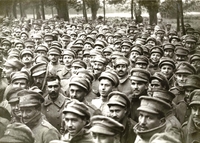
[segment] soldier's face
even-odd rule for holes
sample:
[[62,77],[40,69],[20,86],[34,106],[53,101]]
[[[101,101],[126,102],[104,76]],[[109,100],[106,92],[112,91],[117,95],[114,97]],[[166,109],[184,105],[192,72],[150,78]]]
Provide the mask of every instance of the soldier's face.
[[140,56],[139,52],[135,51],[132,51],[129,58],[130,61],[135,61],[135,59],[139,56]]
[[94,62],[93,66],[94,72],[94,74],[100,74],[101,72],[105,70],[105,65],[104,67],[103,63],[98,62]]
[[49,56],[49,60],[53,63],[57,63],[59,59],[60,56],[56,54],[50,54]]
[[57,79],[53,81],[48,81],[47,83],[47,87],[49,95],[51,99],[57,99],[57,98],[59,94],[60,88],[60,84],[58,79]]
[[123,121],[122,120],[125,116],[127,112],[126,108],[121,106],[115,105],[110,105],[109,109],[110,113],[110,116],[115,120],[119,122]]
[[187,56],[183,55],[176,55],[175,59],[177,59],[175,60],[179,62],[182,61],[186,61],[187,60]]
[[37,86],[40,90],[42,87],[45,75],[45,74],[45,73],[38,76],[33,77],[33,81],[35,86]]
[[115,141],[115,137],[110,135],[103,134],[97,133],[92,132],[92,138],[93,136],[94,143],[114,143]]
[[21,34],[21,37],[19,37],[23,40],[27,40],[28,38],[29,37],[25,34]]
[[18,44],[14,47],[20,51],[24,49],[24,46],[22,44]]
[[160,53],[152,53],[150,57],[150,59],[153,60],[151,61],[156,63],[160,61],[161,55]]
[[128,46],[122,46],[121,51],[124,55],[124,56],[128,56],[130,52],[131,48]]
[[27,125],[28,123],[30,125],[35,117],[39,115],[37,114],[41,114],[41,112],[40,111],[35,108],[37,107],[24,107],[22,108],[23,107],[20,108],[22,117],[22,122]]
[[21,115],[21,111],[20,111],[18,102],[12,102],[14,103],[9,103],[11,107],[11,110],[14,116],[20,117]]
[[151,84],[151,89],[163,89],[161,82],[157,79],[154,79],[152,80],[150,86]]
[[135,66],[137,68],[146,69],[147,68],[147,64],[145,63],[136,63]]
[[196,44],[193,42],[187,42],[186,41],[185,46],[189,51],[194,51],[195,47]]
[[200,60],[193,60],[191,63],[191,65],[195,68],[198,73],[200,72]]
[[189,74],[183,73],[180,73],[176,74],[175,78],[176,76],[176,81],[179,86],[183,86],[184,85],[186,81],[188,76],[189,76]]
[[126,64],[120,64],[122,65],[117,65],[116,68],[115,68],[119,77],[122,77],[128,74],[128,66],[124,65]]
[[25,89],[28,88],[28,84],[26,79],[16,79],[18,80],[14,80],[12,84],[13,87],[16,88],[21,88]]
[[141,81],[131,80],[131,84],[132,90],[134,95],[138,96],[143,94],[148,88],[148,84],[146,83]]
[[74,136],[80,131],[81,131],[82,128],[86,125],[86,121],[80,118],[81,117],[73,113],[69,113],[69,112],[64,115],[64,120],[66,128],[70,135],[71,136],[73,137]]
[[173,58],[173,53],[174,53],[172,49],[166,49],[164,52],[164,56],[166,57]]
[[3,71],[3,72],[6,77],[10,77],[10,74],[15,71],[15,69],[11,67],[7,66],[4,66]]
[[140,111],[138,121],[139,125],[139,129],[140,131],[144,131],[156,128],[156,126],[157,128],[160,124],[161,126],[162,120],[158,118],[158,115],[142,111]]
[[194,105],[192,105],[191,108],[191,113],[193,117],[193,121],[195,125],[196,123],[199,127],[200,117],[200,105],[198,104]]
[[72,61],[73,61],[74,57],[73,59],[73,56],[68,55],[64,55],[63,58],[63,62],[65,65],[66,66],[70,66]]
[[106,98],[111,91],[112,93],[113,86],[111,81],[107,79],[104,78],[100,80],[99,85],[99,92],[101,96],[105,98],[105,96]]
[[76,85],[70,85],[69,90],[69,94],[71,99],[76,99],[80,101],[81,102],[82,102],[87,94],[85,90],[82,88]]
[[173,75],[173,71],[174,71],[172,66],[168,65],[163,65],[161,68],[161,74],[162,72],[164,76],[168,79]]
[[32,63],[33,57],[29,54],[24,54],[22,58],[22,62],[25,64]]
[[8,54],[7,53],[7,52],[10,48],[10,45],[8,44],[3,44],[2,47],[4,49],[4,53]]
[[37,51],[37,55],[41,55],[46,56],[47,54],[47,52],[45,51]]

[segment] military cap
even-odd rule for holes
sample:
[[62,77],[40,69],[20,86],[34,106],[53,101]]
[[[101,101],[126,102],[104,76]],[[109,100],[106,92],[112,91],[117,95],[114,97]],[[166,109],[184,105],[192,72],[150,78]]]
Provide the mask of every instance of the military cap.
[[120,123],[109,117],[108,117],[101,115],[96,115],[91,118],[91,123],[92,127],[90,128],[90,132],[99,133],[99,134],[112,135],[112,136],[120,133],[123,132],[124,128],[124,126]]
[[41,39],[42,37],[43,36],[39,33],[37,33],[33,35],[33,38],[36,39]]
[[5,61],[4,66],[16,68],[19,70],[21,70],[21,68],[25,65],[23,63],[18,60],[14,59],[8,59],[10,60],[6,60],[6,63]]
[[167,90],[169,90],[169,82],[167,78],[161,73],[159,72],[155,72],[150,78],[150,82],[152,82],[152,80],[156,79],[163,83],[165,84],[163,85],[165,85]]
[[102,48],[106,47],[106,43],[104,41],[100,40],[96,40],[94,46],[101,46]]
[[33,58],[34,56],[34,54],[32,50],[30,49],[23,49],[20,54],[21,59],[25,54],[28,54],[32,56]]
[[8,50],[8,58],[7,59],[9,60],[13,58],[13,57],[17,57],[15,58],[20,59],[20,51],[19,50],[14,48],[15,49],[12,48]]
[[139,53],[141,56],[143,54],[143,50],[141,46],[135,46],[131,49],[131,53],[133,51],[135,51]]
[[117,51],[113,51],[111,55],[111,59],[120,58],[118,57],[123,57],[124,56],[122,52]]
[[12,72],[10,75],[11,79],[11,82],[13,82],[18,79],[27,79],[25,80],[29,81],[29,75],[28,71],[15,71],[17,72]]
[[169,42],[171,43],[172,40],[175,39],[179,42],[181,41],[179,37],[175,35],[171,37],[170,36]]
[[93,73],[91,72],[87,69],[81,69],[77,71],[77,75],[80,76],[88,78],[90,80],[91,84],[94,78]]
[[161,34],[159,33],[164,34],[165,34],[165,31],[162,29],[160,29],[156,31],[156,34]]
[[109,46],[105,47],[102,51],[102,53],[112,53],[113,51],[112,47]]
[[32,39],[28,39],[25,41],[24,42],[25,47],[34,46],[35,43]]
[[43,28],[46,29],[51,29],[50,26],[46,25],[45,24]]
[[130,106],[130,100],[129,100],[127,95],[124,93],[117,91],[112,91],[108,96],[108,103],[107,104],[108,106],[113,105],[119,105],[120,106],[129,108]]
[[114,45],[122,42],[122,40],[120,39],[116,39],[118,40],[114,41]]
[[146,43],[150,41],[154,41],[156,44],[157,42],[156,38],[152,37],[148,37],[146,41]]
[[16,87],[18,88],[11,87],[7,93],[6,96],[6,101],[7,99],[8,103],[12,103],[20,101],[19,100],[19,97],[18,99],[17,93],[22,90],[24,89],[22,88]]
[[138,64],[142,63],[148,65],[149,61],[147,57],[142,55],[135,58],[135,63]]
[[189,54],[189,50],[181,46],[177,46],[175,49],[175,53],[176,55],[180,55],[187,56]]
[[86,40],[84,41],[89,41],[90,38],[93,42],[95,41],[95,37],[92,35],[87,35]]
[[179,63],[176,68],[176,72],[174,73],[178,74],[180,73],[191,74],[196,74],[196,69],[189,63],[184,61],[180,63]]
[[105,39],[105,35],[104,34],[100,32],[100,34],[99,32],[96,36],[97,39],[99,36],[103,36]]
[[35,139],[33,134],[30,128],[24,124],[22,123],[16,123],[18,122],[10,124],[9,124],[6,129],[3,136],[0,140],[0,143],[9,143],[7,142],[12,143],[34,143]]
[[105,78],[111,80],[115,87],[117,87],[119,83],[119,80],[117,74],[113,71],[107,70],[103,72],[102,72],[98,79],[99,79],[99,81],[103,78]]
[[73,113],[83,117],[86,117],[87,121],[88,120],[90,119],[90,115],[89,110],[86,105],[82,102],[77,101],[79,100],[74,99],[70,102],[68,102],[68,103],[63,110],[64,115],[65,114],[69,112],[69,113]]
[[44,35],[44,41],[53,41],[53,35],[50,33],[48,33]]
[[121,46],[126,46],[131,47],[132,45],[132,43],[128,40],[124,40],[121,42]]
[[99,55],[103,56],[102,52],[100,50],[96,49],[92,49],[91,51],[90,49],[90,55],[93,56]]
[[31,75],[35,77],[36,76],[38,76],[46,72],[47,68],[47,63],[42,62],[44,63],[39,63],[31,67],[30,72],[31,70]]
[[50,54],[61,55],[62,51],[61,50],[58,46],[51,46],[48,52]]
[[142,96],[140,97],[141,103],[138,109],[137,107],[138,112],[139,111],[143,111],[154,114],[158,114],[163,113],[165,115],[167,112],[171,107],[171,105],[161,99],[153,97],[146,96]]
[[107,64],[107,62],[106,58],[100,55],[96,55],[94,59],[93,58],[93,62],[99,62],[103,64]]
[[76,51],[74,52],[81,51],[83,49],[83,45],[78,45],[80,44],[77,45],[75,44],[71,46],[71,50]]
[[72,61],[71,66],[73,67],[74,66],[86,69],[87,68],[87,64],[83,61],[79,59],[76,59]]
[[146,41],[146,40],[141,38],[137,38],[135,41],[135,45],[144,45]]
[[26,31],[22,31],[21,34],[22,36],[22,34],[26,34],[28,38],[29,36],[29,35]]
[[84,45],[84,40],[81,39],[77,39],[74,43],[74,45],[81,44],[79,45]]
[[93,49],[94,45],[94,42],[86,40],[84,43],[84,46],[86,44],[90,44]]
[[200,54],[196,54],[196,53],[192,55],[191,56],[189,62],[190,60],[190,63],[196,60],[200,60]]
[[76,53],[72,50],[68,49],[66,49],[63,51],[63,55],[68,55],[73,57],[74,59],[76,57]]
[[87,79],[77,75],[77,76],[72,77],[69,83],[69,85],[76,85],[84,89],[88,92],[90,88],[90,83],[88,79],[87,81]]
[[196,43],[197,42],[197,38],[195,36],[191,35],[185,37],[185,42],[191,42]]
[[195,29],[191,27],[187,27],[189,28],[186,28],[186,33],[189,32],[194,32],[195,30]]
[[35,49],[35,52],[42,51],[48,52],[48,49],[46,45],[42,44],[38,45]]
[[129,60],[125,57],[119,57],[115,59],[114,66],[115,67],[118,65],[124,65],[129,66],[130,64]]
[[168,57],[162,57],[159,62],[159,64],[158,64],[160,68],[164,65],[170,65],[174,70],[175,66],[176,68],[174,60]]
[[150,54],[155,53],[160,53],[162,57],[164,53],[162,49],[162,48],[159,47],[159,46],[155,46],[151,48],[150,53]]
[[173,44],[169,43],[165,43],[164,45],[163,43],[163,50],[165,51],[167,49],[172,49],[174,51],[175,50],[175,46]]
[[6,39],[3,39],[1,43],[1,45],[8,44],[6,45],[11,45],[12,44],[10,40]]
[[50,61],[47,56],[43,55],[39,55],[34,58],[34,62],[37,64],[40,63],[44,63],[48,64]]
[[84,32],[82,32],[78,34],[78,38],[79,37],[83,35],[86,36],[86,33]]
[[70,37],[71,38],[69,35],[65,34],[62,35],[62,40],[65,41],[70,41]]
[[102,30],[109,30],[109,29],[108,25],[103,25]]
[[141,46],[143,50],[143,54],[149,56],[150,52],[150,48],[153,46],[149,44],[145,44],[147,45],[143,45]]
[[190,104],[189,105],[191,106],[195,104],[200,104],[200,89],[196,89],[190,93],[189,98]]
[[51,44],[51,46],[56,46],[60,48],[62,48],[62,46],[60,42],[58,41],[52,41]]
[[184,83],[183,87],[191,87],[198,88],[199,90],[200,86],[200,77],[197,75],[189,75],[186,80],[185,85]]
[[83,56],[90,55],[90,50],[86,49],[88,50],[83,50]]
[[169,33],[169,35],[177,35],[177,32],[173,30],[170,30]]
[[15,46],[18,44],[22,44],[23,46],[24,47],[25,47],[24,43],[22,41],[18,40],[14,43],[14,47]]
[[163,90],[155,89],[154,88],[153,93],[151,96],[162,100],[170,104],[171,104],[173,100],[175,97],[175,95],[171,92],[167,90]]
[[144,69],[136,68],[132,68],[130,72],[131,74],[131,75],[130,79],[133,80],[147,82],[149,82],[150,78],[150,72]]
[[1,112],[0,117],[1,117],[6,119],[10,121],[11,120],[11,116],[7,109],[1,106],[0,107],[0,114]]
[[19,98],[19,107],[30,107],[40,105],[44,102],[44,97],[43,99],[42,95],[35,91],[31,90],[24,89],[24,90],[19,91],[17,94],[17,95]]
[[33,86],[30,88],[28,89],[36,92],[42,95],[43,95],[43,94],[42,90],[37,87],[39,86]]

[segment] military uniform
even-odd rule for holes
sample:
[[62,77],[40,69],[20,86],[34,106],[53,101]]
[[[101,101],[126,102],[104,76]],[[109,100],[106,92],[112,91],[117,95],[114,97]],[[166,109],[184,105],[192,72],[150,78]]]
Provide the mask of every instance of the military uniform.
[[45,100],[43,104],[42,105],[42,112],[46,117],[50,124],[51,124],[59,131],[60,131],[62,118],[62,112],[65,106],[64,107],[67,98],[63,95],[60,92],[58,98],[54,101],[51,100],[48,94],[44,99]]

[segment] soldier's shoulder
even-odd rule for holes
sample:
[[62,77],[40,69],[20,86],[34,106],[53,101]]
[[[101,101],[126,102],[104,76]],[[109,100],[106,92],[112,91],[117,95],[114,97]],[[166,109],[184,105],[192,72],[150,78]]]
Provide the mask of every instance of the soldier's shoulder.
[[49,122],[44,119],[41,121],[41,126],[47,128],[48,130],[51,129],[55,129],[56,131],[56,128],[49,123]]

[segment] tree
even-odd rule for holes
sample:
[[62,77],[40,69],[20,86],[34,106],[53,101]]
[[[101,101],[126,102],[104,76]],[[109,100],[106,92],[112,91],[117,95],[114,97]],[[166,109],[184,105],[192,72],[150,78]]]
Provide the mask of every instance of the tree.
[[92,20],[95,20],[97,17],[97,12],[100,7],[100,3],[99,0],[85,0],[85,1],[87,5],[91,10],[92,18]]
[[149,23],[151,24],[155,24],[153,23],[157,24],[157,15],[160,3],[160,0],[140,0],[138,1],[140,5],[146,7],[148,11],[149,15]]
[[161,3],[159,10],[162,16],[166,18],[176,18],[177,12],[177,2],[174,0],[165,0],[165,1]]

